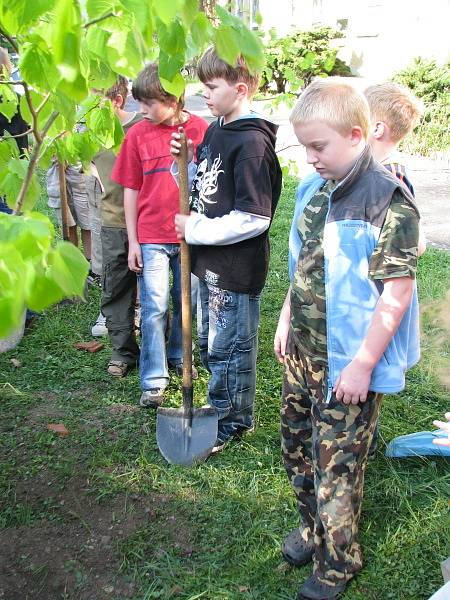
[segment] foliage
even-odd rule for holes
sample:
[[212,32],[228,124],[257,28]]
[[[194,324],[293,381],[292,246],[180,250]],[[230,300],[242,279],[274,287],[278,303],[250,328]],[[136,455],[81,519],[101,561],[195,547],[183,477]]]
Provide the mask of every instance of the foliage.
[[448,134],[450,127],[450,61],[440,66],[433,60],[428,60],[418,57],[406,68],[395,75],[393,80],[408,87],[423,101],[425,110],[421,121],[412,134],[406,138],[402,144],[402,149],[409,152],[427,155],[434,151],[446,151],[450,146],[450,139]]
[[[53,287],[58,284],[55,268],[51,266],[49,251],[52,237],[50,223],[46,224],[49,243],[43,244],[41,236],[43,224],[36,235],[35,217],[26,217],[39,196],[39,183],[35,175],[36,167],[46,168],[55,154],[60,161],[88,163],[101,146],[115,150],[119,147],[123,133],[108,101],[88,93],[92,89],[106,89],[114,83],[118,74],[133,78],[149,59],[159,61],[159,76],[167,91],[178,96],[184,91],[185,82],[179,70],[209,44],[214,43],[220,56],[232,64],[241,52],[252,70],[259,70],[263,64],[263,52],[259,40],[241,21],[217,5],[213,23],[199,8],[198,0],[36,0],[0,0],[0,35],[19,56],[19,68],[23,80],[14,86],[5,70],[0,76],[0,112],[9,120],[16,114],[19,102],[23,117],[30,125],[33,142],[30,155],[19,158],[13,140],[5,138],[0,141],[0,195],[4,195],[16,214],[26,216],[14,218],[14,230],[23,242],[18,249],[22,260],[18,262],[16,253],[11,252],[7,219],[0,220],[0,320],[2,327],[1,335],[15,326],[25,306],[32,306],[39,289],[39,303],[48,304],[58,297]],[[72,256],[74,285],[71,293],[81,294],[87,269],[82,254],[77,252]],[[27,282],[12,294],[8,287],[18,276],[19,266]],[[80,122],[86,124],[80,133]]]
[[338,50],[330,47],[330,42],[334,39],[343,37],[342,33],[329,27],[321,27],[306,31],[296,31],[282,38],[277,38],[274,31],[270,31],[270,39],[266,45],[265,51],[266,59],[266,66],[263,71],[262,79],[260,88],[262,92],[274,92],[281,94],[288,92],[296,92],[310,83],[313,77],[317,76],[340,75],[347,76],[351,75],[350,68],[336,56]]
[[[138,374],[134,371],[123,380],[114,380],[105,373],[110,347],[94,355],[76,351],[71,344],[83,339],[98,315],[99,293],[92,289],[88,303],[49,308],[16,350],[0,356],[0,395],[4,412],[0,429],[1,470],[0,475],[0,531],[3,553],[8,563],[17,560],[8,580],[14,587],[5,589],[9,599],[25,596],[18,583],[26,577],[28,597],[76,600],[86,597],[124,599],[117,588],[121,579],[134,584],[133,600],[167,599],[195,600],[289,600],[295,597],[299,586],[310,573],[310,565],[299,569],[288,568],[280,556],[281,539],[299,523],[295,500],[280,460],[279,415],[282,370],[273,357],[273,335],[287,286],[287,242],[297,183],[288,177],[271,230],[271,267],[261,303],[255,431],[193,470],[168,465],[159,454],[155,440],[155,414],[136,407],[140,392]],[[383,455],[386,443],[398,435],[432,428],[432,420],[441,416],[448,407],[448,394],[435,375],[438,318],[434,318],[423,339],[423,360],[407,374],[407,389],[401,394],[385,397],[381,412],[379,451],[367,467],[360,539],[365,560],[364,568],[343,595],[343,600],[426,600],[442,584],[440,561],[448,557],[450,472],[445,458],[390,460]],[[441,300],[448,283],[449,256],[447,252],[431,249],[419,261],[418,285],[422,300]],[[81,574],[78,588],[64,584],[72,579],[71,564],[62,565],[59,573],[46,550],[50,546],[70,548],[73,561]],[[90,593],[103,562],[113,558],[107,565],[115,593]],[[193,396],[199,404],[204,402],[208,372],[201,368]],[[181,404],[181,380],[173,377],[168,388],[169,404]],[[71,434],[63,439],[47,431],[47,424],[63,422]],[[10,358],[21,361],[22,367],[14,366]],[[15,387],[2,387],[7,380]],[[117,509],[119,502],[127,514]],[[59,581],[63,589],[52,587]]]

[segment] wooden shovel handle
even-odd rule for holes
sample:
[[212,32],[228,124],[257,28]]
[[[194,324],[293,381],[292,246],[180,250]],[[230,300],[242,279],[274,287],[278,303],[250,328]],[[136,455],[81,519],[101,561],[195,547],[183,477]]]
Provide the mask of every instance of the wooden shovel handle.
[[[187,392],[187,388],[192,389],[192,318],[191,295],[191,267],[189,247],[185,240],[181,240],[181,286],[182,308],[182,334],[183,356],[183,387]],[[181,145],[178,164],[179,178],[179,190],[180,214],[189,215],[189,193],[187,157],[188,157],[187,141],[184,133],[182,133],[180,140]],[[192,409],[192,393],[183,393],[185,408]]]
[[60,194],[61,216],[61,224],[63,239],[66,241],[70,241],[68,222],[68,217],[69,211],[67,193],[67,188],[65,172],[65,163],[58,160],[58,168],[59,184]]

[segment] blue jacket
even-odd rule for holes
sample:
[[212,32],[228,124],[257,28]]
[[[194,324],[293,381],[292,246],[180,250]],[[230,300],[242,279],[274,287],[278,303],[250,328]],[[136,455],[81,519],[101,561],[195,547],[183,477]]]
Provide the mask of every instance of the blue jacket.
[[[383,290],[383,281],[372,281],[368,275],[370,258],[377,245],[381,231],[394,191],[399,190],[407,201],[416,209],[411,195],[398,180],[383,167],[374,161],[367,147],[350,173],[333,191],[330,197],[323,238],[327,329],[328,387],[328,400],[331,395],[331,391],[341,372],[352,360],[359,348],[367,332],[378,300]],[[417,290],[415,286],[412,301],[403,318],[398,329],[372,373],[369,390],[381,393],[393,393],[401,391],[405,386],[405,371],[420,359],[418,305]],[[308,202],[325,181],[317,173],[304,178],[299,187],[289,241],[289,274],[292,281],[301,245],[297,227],[298,219]]]

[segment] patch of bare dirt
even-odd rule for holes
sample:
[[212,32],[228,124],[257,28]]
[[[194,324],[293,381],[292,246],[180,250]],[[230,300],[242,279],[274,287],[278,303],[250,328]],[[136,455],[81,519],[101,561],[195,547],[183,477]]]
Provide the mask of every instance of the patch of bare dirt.
[[189,556],[196,551],[190,540],[189,526],[171,507],[171,498],[162,494],[140,495],[121,494],[98,501],[89,492],[90,484],[87,474],[81,470],[77,475],[64,484],[54,481],[51,473],[44,471],[28,482],[22,482],[16,488],[16,502],[32,506],[51,506],[56,520],[39,521],[30,526],[12,527],[0,531],[0,600],[125,600],[135,595],[137,591],[134,583],[120,573],[120,554],[117,546],[145,527],[149,540],[150,553],[159,558],[169,547],[175,547],[182,556]]
[[117,403],[108,407],[108,412],[113,416],[120,416],[124,414],[132,414],[140,411],[140,408],[135,404],[131,404]]
[[30,409],[25,420],[26,420],[26,424],[33,427],[37,425],[42,425],[42,421],[45,419],[52,421],[63,418],[66,414],[65,408],[59,404],[57,395],[49,392],[50,393],[43,393],[35,394],[35,397],[43,400],[43,402]]

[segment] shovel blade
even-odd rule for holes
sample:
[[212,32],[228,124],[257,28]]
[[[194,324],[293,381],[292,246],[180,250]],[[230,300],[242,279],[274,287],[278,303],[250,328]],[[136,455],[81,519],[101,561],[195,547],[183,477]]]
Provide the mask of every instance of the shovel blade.
[[207,407],[192,409],[191,416],[187,416],[183,409],[166,408],[162,407],[157,410],[156,437],[159,449],[164,458],[170,463],[189,467],[204,461],[209,455],[217,440],[218,426],[218,416],[216,410],[211,407]]

